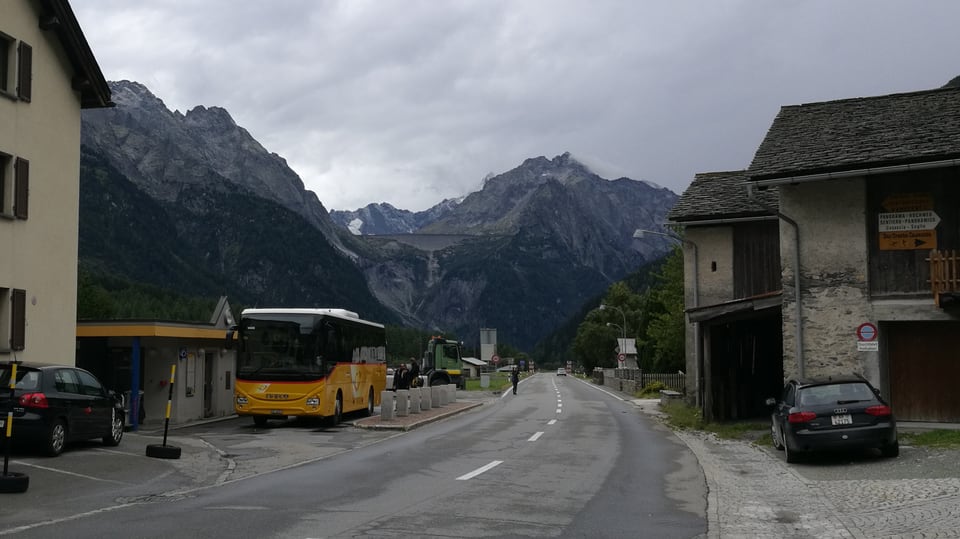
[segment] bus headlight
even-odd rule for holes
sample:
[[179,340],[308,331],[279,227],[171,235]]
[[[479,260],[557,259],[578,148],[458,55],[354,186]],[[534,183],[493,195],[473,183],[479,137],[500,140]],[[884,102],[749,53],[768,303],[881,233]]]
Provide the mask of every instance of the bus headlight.
[[311,397],[306,400],[306,405],[315,408],[319,406],[319,398],[317,397]]
[[247,398],[243,396],[238,396],[236,399],[236,404],[240,406],[245,406],[248,402]]

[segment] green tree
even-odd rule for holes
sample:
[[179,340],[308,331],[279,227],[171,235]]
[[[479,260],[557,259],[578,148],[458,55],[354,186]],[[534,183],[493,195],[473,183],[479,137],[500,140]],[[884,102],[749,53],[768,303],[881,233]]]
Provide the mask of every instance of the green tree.
[[678,246],[667,258],[660,272],[656,275],[658,283],[649,291],[645,311],[649,321],[643,339],[637,343],[645,351],[650,351],[648,364],[642,367],[658,372],[672,372],[683,369],[685,362],[685,334],[683,272],[683,252]]

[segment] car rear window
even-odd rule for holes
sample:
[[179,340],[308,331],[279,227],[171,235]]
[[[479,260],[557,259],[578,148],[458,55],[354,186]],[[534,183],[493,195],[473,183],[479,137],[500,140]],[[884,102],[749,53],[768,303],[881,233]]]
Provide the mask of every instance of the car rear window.
[[799,406],[831,405],[844,401],[852,402],[870,400],[875,397],[868,384],[857,382],[827,384],[805,387],[799,393]]
[[[15,389],[30,390],[35,390],[39,388],[40,374],[37,370],[18,369]],[[4,388],[9,388],[11,369],[6,366],[0,370],[0,391]]]

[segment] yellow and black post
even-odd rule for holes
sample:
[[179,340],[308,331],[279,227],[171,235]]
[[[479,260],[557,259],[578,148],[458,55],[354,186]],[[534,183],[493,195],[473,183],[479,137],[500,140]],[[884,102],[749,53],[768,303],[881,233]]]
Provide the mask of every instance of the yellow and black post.
[[13,413],[16,402],[15,392],[16,388],[18,361],[10,362],[9,397],[0,413],[5,412],[5,418],[0,419],[0,425],[3,429],[5,446],[3,473],[0,477],[0,493],[21,493],[27,491],[29,484],[29,477],[21,473],[9,472],[9,460],[13,442],[12,436],[13,430]]
[[179,459],[181,455],[181,448],[167,445],[167,439],[174,387],[176,364],[171,365],[171,372],[169,384],[168,400],[166,408],[163,442],[163,445],[151,444],[146,447],[146,455],[150,457],[166,459]]

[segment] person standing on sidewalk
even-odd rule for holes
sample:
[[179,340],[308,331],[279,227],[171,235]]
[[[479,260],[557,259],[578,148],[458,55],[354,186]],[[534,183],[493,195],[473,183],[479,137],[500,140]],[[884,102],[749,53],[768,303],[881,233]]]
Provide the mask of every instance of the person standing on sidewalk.
[[420,371],[419,364],[415,358],[411,357],[410,360],[410,364],[407,376],[409,377],[409,382],[408,386],[412,388],[422,387],[422,381],[420,378]]
[[519,369],[515,366],[511,372],[511,380],[513,387],[513,394],[516,395],[518,386],[519,378]]

